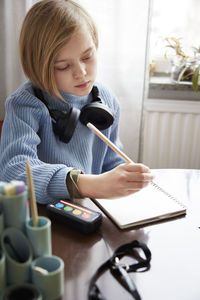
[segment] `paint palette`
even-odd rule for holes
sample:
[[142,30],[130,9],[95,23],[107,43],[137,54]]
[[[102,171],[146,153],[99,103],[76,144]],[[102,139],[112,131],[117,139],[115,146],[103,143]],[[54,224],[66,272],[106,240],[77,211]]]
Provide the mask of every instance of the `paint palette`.
[[98,212],[91,210],[80,205],[78,205],[70,201],[62,200],[60,200],[48,205],[47,206],[47,214],[50,219],[66,224],[66,225],[83,233],[87,234],[95,232],[100,226],[102,222],[102,214]]

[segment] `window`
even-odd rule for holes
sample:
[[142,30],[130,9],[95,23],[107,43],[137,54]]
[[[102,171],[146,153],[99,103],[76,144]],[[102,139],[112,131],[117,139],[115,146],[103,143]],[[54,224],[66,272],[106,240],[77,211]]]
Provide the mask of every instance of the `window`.
[[154,60],[158,63],[157,66],[157,71],[169,72],[169,61],[167,62],[164,57],[165,50],[165,44],[163,41],[164,38],[169,37],[178,37],[182,38],[181,43],[185,52],[190,56],[193,47],[200,47],[200,20],[199,16],[200,8],[200,0],[169,0],[167,1],[153,0],[152,7],[151,25],[150,42],[150,61]]

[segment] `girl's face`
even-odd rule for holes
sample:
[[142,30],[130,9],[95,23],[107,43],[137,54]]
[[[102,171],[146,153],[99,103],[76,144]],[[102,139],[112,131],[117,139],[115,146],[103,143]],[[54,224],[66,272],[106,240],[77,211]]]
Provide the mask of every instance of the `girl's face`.
[[84,25],[83,28],[76,32],[60,51],[56,57],[54,67],[54,72],[57,88],[62,91],[67,93],[79,96],[83,96],[89,94],[93,86],[96,77],[97,69],[97,51],[91,36],[86,29]]

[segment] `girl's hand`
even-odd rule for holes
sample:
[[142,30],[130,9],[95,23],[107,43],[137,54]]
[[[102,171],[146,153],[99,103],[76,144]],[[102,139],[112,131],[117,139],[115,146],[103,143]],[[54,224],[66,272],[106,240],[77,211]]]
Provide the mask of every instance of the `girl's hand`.
[[142,164],[126,163],[118,166],[110,171],[99,175],[95,175],[81,174],[79,175],[78,186],[80,192],[83,196],[93,198],[107,198],[109,199],[126,196],[130,194],[134,193],[145,187],[152,181],[154,177],[149,168]]

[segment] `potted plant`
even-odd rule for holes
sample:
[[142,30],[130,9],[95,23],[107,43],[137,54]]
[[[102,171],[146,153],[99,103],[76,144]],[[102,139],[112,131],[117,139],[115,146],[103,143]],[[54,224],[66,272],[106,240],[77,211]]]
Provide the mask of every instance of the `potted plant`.
[[166,44],[165,46],[167,49],[165,53],[165,57],[167,57],[167,50],[172,49],[174,53],[172,61],[172,65],[171,76],[172,81],[178,83],[188,83],[192,84],[192,86],[195,92],[198,92],[199,87],[200,59],[200,48],[192,47],[192,53],[191,55],[187,55],[184,51],[181,42],[181,38],[178,38],[172,37],[170,38],[165,38],[164,40]]

